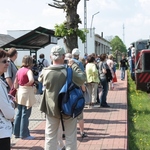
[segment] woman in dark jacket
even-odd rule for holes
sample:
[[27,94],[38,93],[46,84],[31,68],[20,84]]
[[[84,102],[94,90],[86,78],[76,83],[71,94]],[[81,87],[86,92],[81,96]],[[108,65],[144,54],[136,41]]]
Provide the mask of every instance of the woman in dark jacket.
[[109,68],[106,62],[107,56],[106,54],[101,54],[100,57],[99,68],[100,82],[102,86],[102,92],[100,98],[100,106],[103,107],[111,107],[107,104],[106,100],[107,102],[108,87],[108,82],[106,77],[107,69],[109,69]]

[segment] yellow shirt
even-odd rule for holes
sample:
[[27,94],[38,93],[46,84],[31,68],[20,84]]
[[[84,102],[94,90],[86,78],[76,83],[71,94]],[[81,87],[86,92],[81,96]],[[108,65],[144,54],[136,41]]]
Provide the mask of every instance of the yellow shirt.
[[85,71],[86,73],[87,79],[87,83],[94,82],[99,83],[100,82],[99,78],[98,69],[97,70],[96,64],[92,63],[87,63]]

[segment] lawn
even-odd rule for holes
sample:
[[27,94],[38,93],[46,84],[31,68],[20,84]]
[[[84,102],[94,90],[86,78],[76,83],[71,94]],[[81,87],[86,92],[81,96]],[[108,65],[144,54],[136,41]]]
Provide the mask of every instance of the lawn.
[[129,150],[150,150],[150,95],[149,95],[145,92],[140,91],[135,89],[135,82],[128,76],[128,137],[128,142]]

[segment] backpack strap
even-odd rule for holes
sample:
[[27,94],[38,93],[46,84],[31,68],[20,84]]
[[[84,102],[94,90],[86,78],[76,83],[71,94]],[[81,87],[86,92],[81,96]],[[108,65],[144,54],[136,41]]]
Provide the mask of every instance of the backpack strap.
[[66,80],[68,85],[71,84],[72,80],[73,71],[72,68],[68,67],[67,68],[67,80]]
[[44,65],[43,63],[45,59],[43,59],[40,63],[40,60],[38,60],[38,63]]
[[41,63],[43,66],[45,65],[43,63],[45,59],[43,59]]
[[100,74],[104,73],[102,71],[103,66],[103,62],[100,61],[99,64],[99,74]]
[[[64,87],[66,91],[67,90],[69,85],[71,84],[72,80],[73,71],[72,68],[68,67],[66,69],[67,74],[66,77],[67,75],[66,81],[64,85],[60,91],[62,91],[62,90]],[[63,119],[62,113],[60,111],[60,118],[62,126],[63,133],[63,137],[65,137],[64,130],[65,132],[65,129]]]
[[63,93],[67,91],[69,85],[71,84],[72,80],[72,75],[73,73],[72,68],[68,67],[66,69],[66,75],[62,69],[61,71],[66,77],[66,81],[62,88],[61,89],[59,93]]

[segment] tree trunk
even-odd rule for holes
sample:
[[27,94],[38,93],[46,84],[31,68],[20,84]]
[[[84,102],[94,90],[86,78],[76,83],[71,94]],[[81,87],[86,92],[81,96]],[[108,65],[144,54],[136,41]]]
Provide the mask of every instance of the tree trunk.
[[66,48],[66,52],[69,53],[71,53],[74,48],[78,48],[78,41],[77,36],[73,35],[69,36],[67,36],[65,42],[66,40],[65,44]]
[[77,6],[80,0],[67,0],[69,1],[65,0],[68,2],[65,2],[66,6],[67,6],[66,13],[66,26],[68,30],[71,29],[75,30],[74,31],[72,35],[71,33],[70,36],[66,36],[65,40],[64,41],[66,42],[64,42],[66,46],[66,51],[71,53],[74,48],[78,48],[78,37],[76,32],[78,28],[78,23],[81,23],[81,21],[78,14],[77,13]]

